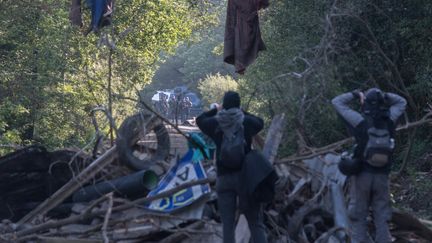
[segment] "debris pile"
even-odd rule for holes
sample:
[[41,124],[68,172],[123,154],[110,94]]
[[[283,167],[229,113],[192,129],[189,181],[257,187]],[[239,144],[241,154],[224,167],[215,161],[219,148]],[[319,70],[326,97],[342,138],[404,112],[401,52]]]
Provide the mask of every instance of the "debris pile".
[[[140,114],[124,122],[120,128],[116,145],[99,152],[99,156],[95,158],[80,151],[67,150],[48,152],[40,147],[29,147],[0,158],[0,187],[2,194],[0,201],[0,242],[178,242],[221,242],[222,233],[214,189],[215,182],[213,160],[204,158],[211,154],[210,147],[205,147],[205,141],[198,138],[191,143],[179,134],[186,130],[190,132],[197,129],[183,127],[181,132],[171,127],[163,126],[157,117]],[[270,242],[347,242],[349,238],[349,219],[346,211],[347,179],[336,167],[340,156],[331,153],[309,159],[285,163],[276,159],[284,122],[284,116],[276,116],[269,130],[266,140],[257,139],[255,145],[262,148],[263,154],[273,163],[280,177],[277,185],[278,193],[274,201],[265,208],[265,222]],[[428,242],[432,237],[432,231],[416,218],[401,212],[395,212],[392,221],[392,233],[397,242]],[[240,215],[236,230],[236,242],[249,242],[250,236],[245,218]]]

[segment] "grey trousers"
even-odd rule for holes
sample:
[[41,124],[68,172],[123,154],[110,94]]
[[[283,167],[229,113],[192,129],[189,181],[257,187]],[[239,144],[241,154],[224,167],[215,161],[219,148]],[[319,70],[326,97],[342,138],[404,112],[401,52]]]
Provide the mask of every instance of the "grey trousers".
[[368,234],[367,218],[369,214],[369,208],[371,208],[376,232],[375,235],[375,242],[380,243],[391,243],[391,236],[388,225],[388,222],[391,218],[391,210],[389,188],[389,176],[386,174],[379,174],[367,172],[361,172],[361,173],[351,178],[349,213],[352,225],[352,243],[367,243],[371,242],[370,238]]
[[[217,177],[216,188],[218,199],[218,206],[221,218],[223,229],[223,243],[235,243],[235,223],[237,207],[238,189],[239,182],[240,180],[239,173],[234,173]],[[244,210],[244,214],[248,222],[248,225],[251,233],[252,243],[267,243],[267,238],[263,221],[263,214],[262,205],[258,203],[250,203],[248,209]]]

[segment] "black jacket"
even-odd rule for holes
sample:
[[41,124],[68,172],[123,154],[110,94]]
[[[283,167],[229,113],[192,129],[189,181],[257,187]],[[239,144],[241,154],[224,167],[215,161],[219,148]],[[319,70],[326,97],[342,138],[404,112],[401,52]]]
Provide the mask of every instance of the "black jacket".
[[[390,173],[392,163],[380,168],[371,166],[363,160],[363,154],[368,138],[367,131],[369,127],[369,122],[365,116],[351,108],[350,107],[350,103],[356,99],[351,92],[349,92],[336,96],[338,97],[333,98],[332,103],[334,107],[347,126],[351,134],[355,138],[357,146],[354,152],[354,157],[363,161],[362,165],[362,170],[375,173]],[[398,119],[406,109],[406,100],[402,97],[396,94],[390,93],[386,93],[390,103],[390,112],[388,120],[384,121],[391,133],[392,137],[394,137],[394,133]]]
[[[203,113],[196,118],[196,122],[201,131],[212,139],[216,145],[216,158],[220,158],[219,153],[223,135],[223,133],[219,127],[219,124],[216,118],[217,110],[216,108],[209,111]],[[263,129],[264,123],[262,119],[246,112],[244,112],[244,119],[243,124],[244,130],[244,134],[246,142],[245,153],[248,153],[251,149],[251,145],[253,136]],[[231,169],[220,166],[220,161],[217,160],[216,163],[218,176],[236,171]]]
[[252,201],[264,203],[267,203],[272,201],[276,192],[275,191],[275,184],[278,179],[276,172],[270,162],[266,159],[262,153],[256,150],[253,150],[247,154],[241,172],[241,178],[239,188],[240,208],[246,208],[249,206],[248,202]]

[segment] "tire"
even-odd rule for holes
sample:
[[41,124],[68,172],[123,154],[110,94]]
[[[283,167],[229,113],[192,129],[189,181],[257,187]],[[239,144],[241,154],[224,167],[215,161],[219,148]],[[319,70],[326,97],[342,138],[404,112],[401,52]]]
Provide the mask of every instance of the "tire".
[[[170,149],[170,140],[168,132],[161,120],[155,116],[148,114],[138,113],[125,119],[118,131],[118,136],[116,140],[118,155],[120,162],[134,170],[148,170],[159,161],[164,161],[169,157]],[[143,159],[138,158],[134,154],[134,148],[138,141],[152,131],[156,134],[157,148],[155,152],[150,154],[150,156]]]

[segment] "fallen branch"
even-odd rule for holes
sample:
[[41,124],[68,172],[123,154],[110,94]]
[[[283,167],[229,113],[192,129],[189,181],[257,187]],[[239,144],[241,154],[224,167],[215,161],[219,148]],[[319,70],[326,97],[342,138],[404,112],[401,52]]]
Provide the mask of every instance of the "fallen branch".
[[320,155],[326,154],[342,148],[342,147],[350,144],[354,142],[354,139],[351,137],[331,144],[320,148],[314,149],[313,152],[305,154],[298,156],[291,156],[284,158],[281,159],[275,162],[276,164],[289,163],[295,161],[299,161],[308,159],[316,157]]
[[[50,221],[36,226],[28,229],[24,229],[16,232],[16,236],[20,237],[24,236],[38,232],[47,230],[51,228],[57,228],[65,225],[87,220],[96,216],[103,215],[106,213],[106,210],[96,210],[96,211],[78,215],[57,221]],[[130,203],[112,208],[112,212],[116,212],[125,210],[141,204],[146,203],[162,198],[169,196],[177,192],[182,190],[196,185],[200,185],[210,183],[212,183],[216,180],[213,178],[207,178],[185,183],[178,186],[169,190],[162,192],[159,194],[149,197],[138,199]]]
[[410,155],[414,142],[413,142],[416,135],[417,129],[415,128],[412,133],[409,134],[408,139],[407,146],[405,150],[404,157],[403,156],[402,164],[400,168],[396,174],[398,176],[400,176],[406,168],[408,164]]
[[102,226],[102,236],[104,240],[104,243],[109,243],[109,239],[107,233],[107,229],[110,217],[111,217],[112,210],[113,204],[113,192],[112,192],[108,194],[108,207],[104,218],[104,222]]
[[265,157],[273,164],[276,157],[279,146],[281,141],[284,128],[285,120],[285,115],[283,112],[282,114],[275,116],[272,121],[271,125],[267,133],[266,139],[265,141],[265,145],[262,152]]
[[84,183],[91,179],[107,165],[111,163],[115,159],[117,155],[116,150],[116,146],[113,146],[105,153],[94,161],[86,168],[79,174],[74,178],[64,185],[51,196],[29,213],[22,218],[17,224],[21,225],[32,220],[37,216],[43,216],[52,209],[60,204],[68,197],[73,193]]
[[411,231],[422,237],[426,239],[432,239],[432,230],[423,224],[418,219],[411,215],[402,212],[397,210],[394,210],[392,214],[392,221],[396,226],[397,228],[402,230]]
[[[333,152],[340,149],[344,146],[350,145],[354,142],[354,138],[351,137],[346,139],[338,141],[329,145],[315,149],[313,149],[311,153],[304,154],[300,155],[292,155],[281,159],[275,162],[276,164],[289,163],[294,161],[298,161],[312,158],[321,155]],[[397,128],[396,131],[400,131],[414,128],[428,123],[432,124],[432,112],[429,112],[421,119],[417,121],[406,124]]]
[[192,230],[195,230],[201,228],[204,226],[204,223],[200,221],[198,221],[184,228],[183,228],[179,231],[167,237],[161,241],[159,242],[162,243],[174,243],[179,242],[184,239],[191,236],[190,235],[189,233],[192,233],[196,234],[197,233]]

